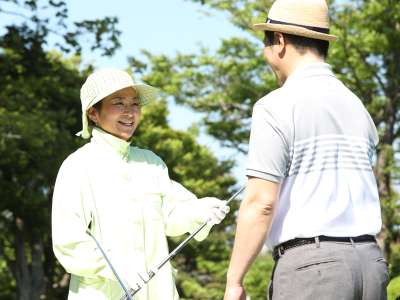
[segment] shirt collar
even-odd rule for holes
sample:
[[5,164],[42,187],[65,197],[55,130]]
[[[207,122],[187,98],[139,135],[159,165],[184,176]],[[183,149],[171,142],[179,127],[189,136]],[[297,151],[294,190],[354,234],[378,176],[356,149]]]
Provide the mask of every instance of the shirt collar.
[[284,84],[284,86],[292,82],[303,79],[304,78],[314,76],[326,75],[335,77],[334,73],[333,73],[330,65],[329,64],[320,62],[321,63],[315,63],[309,64],[305,66],[297,68],[287,79]]
[[127,158],[129,153],[129,148],[131,141],[126,141],[110,134],[96,127],[94,127],[92,131],[92,137],[91,141],[111,148],[112,149],[119,155],[123,158]]

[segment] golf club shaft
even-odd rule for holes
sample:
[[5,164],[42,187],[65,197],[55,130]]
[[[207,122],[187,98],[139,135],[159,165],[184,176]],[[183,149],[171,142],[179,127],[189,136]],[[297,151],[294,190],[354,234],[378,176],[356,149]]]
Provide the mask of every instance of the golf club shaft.
[[[187,243],[191,240],[207,225],[210,220],[209,218],[206,222],[205,222],[198,228],[192,233],[182,242],[169,254],[169,256],[164,259],[156,268],[159,269],[168,261],[174,257],[183,247],[187,245]],[[245,187],[244,186],[240,189],[232,196],[226,201],[226,204],[228,204],[234,199],[242,192]]]
[[[182,248],[188,244],[196,235],[199,232],[207,225],[210,220],[209,218],[206,222],[205,222],[198,228],[192,233],[182,242],[160,263],[157,265],[154,271],[152,270],[148,272],[148,276],[149,278],[146,283],[152,278],[155,276],[156,272],[170,260],[178,254]],[[243,186],[233,195],[226,201],[226,204],[228,204],[238,196],[245,188],[245,186]],[[134,295],[139,291],[141,287],[140,288],[136,290],[132,293],[129,295]]]
[[120,285],[124,291],[126,296],[129,297],[126,299],[132,300],[127,288],[126,288],[118,274],[111,263],[106,254],[95,237],[91,234],[89,230],[86,230],[86,233],[90,235],[95,242],[97,246],[101,252],[106,261],[110,268]]

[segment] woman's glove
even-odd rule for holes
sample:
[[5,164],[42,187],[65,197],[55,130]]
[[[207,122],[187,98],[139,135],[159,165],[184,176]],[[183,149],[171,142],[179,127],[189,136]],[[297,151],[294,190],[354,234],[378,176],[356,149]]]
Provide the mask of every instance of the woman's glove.
[[207,222],[212,225],[219,224],[225,217],[230,210],[230,208],[225,201],[220,200],[214,197],[205,197],[198,200],[192,203],[195,204],[192,209],[193,209],[192,214],[194,217],[194,221],[201,223]]
[[195,236],[196,241],[201,241],[205,239],[208,235],[213,225],[218,224],[225,218],[230,209],[226,202],[218,199],[214,197],[205,197],[192,202],[191,212],[190,214],[195,222],[199,223],[199,226],[207,221],[207,225]]
[[166,201],[164,213],[165,214],[166,232],[167,236],[175,236],[183,234],[186,232],[191,233],[200,227],[204,222],[208,221],[208,225],[195,236],[195,240],[203,240],[208,234],[212,226],[221,222],[229,211],[229,206],[227,206],[226,201],[222,201],[214,197],[207,197],[199,199],[192,193],[177,182],[171,181],[171,196],[170,201]]

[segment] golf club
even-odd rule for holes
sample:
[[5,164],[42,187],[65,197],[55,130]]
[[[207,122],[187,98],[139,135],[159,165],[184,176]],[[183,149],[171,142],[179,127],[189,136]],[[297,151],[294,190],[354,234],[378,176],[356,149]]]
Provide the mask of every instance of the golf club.
[[[138,275],[141,279],[143,281],[142,285],[136,283],[137,289],[129,289],[129,295],[125,294],[120,300],[127,300],[131,299],[130,296],[134,296],[144,285],[148,283],[165,264],[179,253],[179,251],[191,241],[196,235],[199,232],[206,226],[211,219],[209,219],[205,222],[197,229],[192,233],[182,242],[163,260],[153,269],[148,272],[146,278],[138,273]],[[244,190],[245,186],[243,186],[232,196],[225,203],[228,204],[233,200]]]

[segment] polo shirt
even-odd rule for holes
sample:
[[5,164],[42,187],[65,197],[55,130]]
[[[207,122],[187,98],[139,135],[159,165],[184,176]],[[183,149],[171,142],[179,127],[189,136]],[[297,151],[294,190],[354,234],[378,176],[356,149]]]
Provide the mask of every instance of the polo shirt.
[[373,171],[373,160],[378,137],[376,128],[369,114],[360,99],[354,94],[333,74],[329,65],[325,63],[315,63],[296,70],[288,78],[282,87],[270,93],[256,102],[253,111],[246,175],[280,183],[281,187],[272,225],[265,244],[270,247],[294,238],[311,237],[322,235],[341,237],[367,234],[376,235],[381,229],[381,213],[377,186]]

